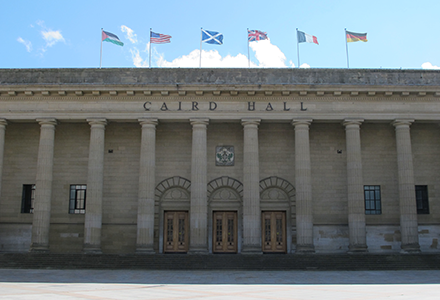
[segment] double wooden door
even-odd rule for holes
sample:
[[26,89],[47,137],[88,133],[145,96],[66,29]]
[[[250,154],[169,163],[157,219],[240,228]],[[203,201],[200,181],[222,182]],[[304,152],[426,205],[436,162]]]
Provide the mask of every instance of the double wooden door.
[[213,253],[237,253],[237,212],[233,211],[224,211],[222,212],[213,212]]
[[262,213],[262,248],[263,252],[282,253],[286,253],[286,223],[285,212],[281,211],[267,211]]
[[183,252],[183,253],[188,251],[188,234],[189,236],[188,227],[188,211],[169,211],[165,212],[164,219],[164,252]]

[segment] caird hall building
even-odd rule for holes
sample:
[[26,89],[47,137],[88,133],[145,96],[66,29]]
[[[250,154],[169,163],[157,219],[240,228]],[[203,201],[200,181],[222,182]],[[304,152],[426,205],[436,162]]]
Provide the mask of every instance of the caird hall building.
[[440,225],[440,75],[438,71],[413,70],[272,69],[2,69],[0,75],[0,251],[49,251],[55,253],[238,253],[325,253],[368,252],[372,253],[439,252]]

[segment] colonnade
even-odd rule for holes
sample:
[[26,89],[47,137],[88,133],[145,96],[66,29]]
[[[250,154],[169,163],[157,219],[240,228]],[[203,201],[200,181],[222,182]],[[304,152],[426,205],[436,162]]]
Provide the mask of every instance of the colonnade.
[[[261,119],[241,119],[244,131],[243,168],[243,242],[242,253],[261,253],[261,226],[258,129]],[[209,119],[189,119],[192,129],[190,228],[190,240],[189,251],[195,253],[204,253],[208,252],[207,183],[207,130]],[[313,221],[312,202],[313,196],[310,152],[309,131],[313,119],[292,119],[295,133],[295,170],[297,237],[296,253],[314,252],[313,237]],[[49,247],[49,237],[55,134],[57,119],[36,119],[40,126],[40,137],[37,167],[35,204],[33,216],[31,251],[47,251]],[[345,119],[342,123],[346,131],[349,252],[362,252],[367,251],[360,130],[363,119]],[[84,253],[101,253],[104,150],[105,129],[107,119],[87,119],[91,129],[89,152],[87,186],[87,202],[84,231]],[[155,165],[155,148],[157,119],[144,118],[139,120],[142,130],[140,156],[136,252],[141,253],[153,253],[154,225]],[[414,120],[394,120],[391,124],[395,127],[396,135],[400,210],[401,244],[402,251],[419,251],[417,215],[415,202],[414,173],[411,145],[410,126]],[[6,121],[0,118],[0,183],[2,174]]]

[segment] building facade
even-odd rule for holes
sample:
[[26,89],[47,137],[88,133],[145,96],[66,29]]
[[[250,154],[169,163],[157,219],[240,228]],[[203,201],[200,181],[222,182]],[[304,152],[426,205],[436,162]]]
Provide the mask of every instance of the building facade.
[[413,70],[279,69],[2,69],[0,73],[0,251],[50,251],[56,253],[238,253],[254,253],[437,252],[440,227],[440,75],[438,71]]

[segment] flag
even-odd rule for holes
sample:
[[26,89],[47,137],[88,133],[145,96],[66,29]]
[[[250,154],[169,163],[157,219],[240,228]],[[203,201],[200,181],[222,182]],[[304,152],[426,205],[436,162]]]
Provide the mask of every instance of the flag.
[[317,37],[315,36],[310,35],[305,33],[301,31],[297,31],[297,35],[298,43],[302,43],[305,42],[310,43],[314,43],[318,45],[319,45],[318,40],[317,42]]
[[150,32],[150,42],[153,43],[170,43],[170,39],[171,37],[170,35],[166,35],[152,32]]
[[222,34],[218,32],[210,31],[202,29],[202,42],[207,42],[205,43],[221,45],[223,44],[223,34]]
[[257,30],[248,30],[248,40],[249,42],[254,41],[264,40],[268,39],[267,34],[268,33]]
[[109,32],[103,31],[102,32],[102,41],[105,41],[113,43],[117,45],[122,46],[125,44],[119,40],[121,39],[119,39],[116,35]]
[[355,42],[360,41],[365,42],[369,41],[367,39],[367,33],[358,33],[346,31],[346,38],[347,42]]

